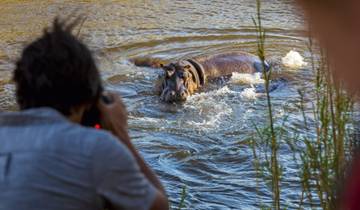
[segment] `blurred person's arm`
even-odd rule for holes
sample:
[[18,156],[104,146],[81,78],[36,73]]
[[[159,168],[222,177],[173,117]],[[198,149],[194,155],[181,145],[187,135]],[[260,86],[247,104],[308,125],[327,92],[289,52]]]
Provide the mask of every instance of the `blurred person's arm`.
[[360,73],[358,63],[360,59],[360,1],[356,0],[297,0],[298,5],[303,9],[305,16],[312,34],[319,42],[321,47],[324,51],[333,74],[334,74],[334,79],[341,80],[350,91],[360,93],[360,85],[359,81]]
[[99,109],[101,113],[102,121],[104,128],[112,132],[128,149],[131,153],[135,159],[137,164],[144,175],[148,180],[156,189],[156,196],[152,205],[150,208],[156,210],[169,209],[168,200],[164,189],[160,181],[156,175],[153,171],[146,163],[134,146],[131,142],[130,138],[128,134],[127,123],[127,114],[126,109],[119,96],[112,93],[108,93],[113,103],[107,104],[100,101],[98,105]]
[[[326,57],[329,64],[335,80],[339,80],[346,86],[348,91],[359,94],[360,90],[360,72],[358,63],[360,59],[360,1],[356,0],[296,0],[303,10],[311,30],[312,34],[319,42],[321,47],[326,53]],[[340,209],[360,209],[360,157],[356,156],[353,160],[352,167],[347,176],[348,176],[344,183],[343,180],[336,180],[343,185],[340,196]]]

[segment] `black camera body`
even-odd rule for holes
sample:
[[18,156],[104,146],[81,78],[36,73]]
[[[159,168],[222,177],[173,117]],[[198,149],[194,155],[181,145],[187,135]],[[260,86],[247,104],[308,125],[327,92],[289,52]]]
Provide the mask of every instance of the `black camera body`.
[[[99,129],[102,127],[101,116],[101,114],[96,104],[94,104],[89,110],[84,113],[81,123],[82,125]],[[112,101],[108,96],[102,95],[100,99],[101,100],[106,104],[108,104],[112,103]]]

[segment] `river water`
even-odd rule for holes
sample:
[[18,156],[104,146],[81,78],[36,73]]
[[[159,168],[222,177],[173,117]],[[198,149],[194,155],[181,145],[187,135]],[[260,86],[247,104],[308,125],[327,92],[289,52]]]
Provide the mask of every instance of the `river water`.
[[[107,88],[118,92],[123,96],[130,115],[129,125],[132,139],[147,161],[158,173],[167,190],[173,207],[178,207],[182,189],[186,185],[185,209],[254,209],[271,203],[271,195],[269,186],[257,181],[253,160],[252,147],[249,143],[256,135],[255,126],[263,127],[267,124],[266,99],[263,94],[254,94],[251,90],[251,82],[234,82],[210,84],[198,94],[194,95],[184,104],[163,104],[152,91],[154,83],[161,70],[134,66],[128,59],[139,57],[154,57],[169,61],[197,55],[238,50],[255,53],[257,45],[252,19],[256,13],[256,0],[204,0],[102,1],[12,1],[2,0],[0,6],[0,110],[5,111],[15,109],[13,93],[14,88],[10,81],[13,63],[19,55],[23,46],[42,33],[42,29],[50,24],[55,15],[82,14],[88,16],[80,32],[81,39],[88,44],[96,56]],[[272,92],[273,104],[275,108],[275,118],[280,119],[287,117],[287,128],[297,128],[301,122],[301,112],[297,109],[298,95],[297,90],[309,86],[311,75],[308,68],[297,70],[288,69],[281,65],[281,58],[291,50],[296,50],[308,60],[307,40],[303,18],[297,8],[288,0],[265,0],[263,4],[263,24],[267,31],[267,58],[277,64],[277,70],[289,76],[288,82]],[[282,202],[291,209],[297,206],[301,194],[299,180],[289,151],[285,148],[280,148],[280,161],[283,165]]]

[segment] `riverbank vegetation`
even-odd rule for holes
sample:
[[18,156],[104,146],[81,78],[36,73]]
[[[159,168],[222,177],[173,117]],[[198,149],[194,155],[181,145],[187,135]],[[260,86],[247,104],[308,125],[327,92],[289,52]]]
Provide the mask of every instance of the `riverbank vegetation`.
[[326,58],[326,53],[315,45],[310,34],[307,47],[310,53],[311,69],[313,76],[313,88],[306,90],[298,90],[299,95],[297,103],[297,110],[302,116],[301,125],[296,126],[291,132],[286,125],[287,119],[286,114],[282,119],[274,118],[273,110],[281,107],[273,107],[269,90],[269,85],[271,81],[272,69],[267,72],[265,67],[266,53],[265,45],[266,33],[261,21],[261,0],[257,0],[257,15],[254,19],[258,40],[258,47],[257,54],[263,62],[263,77],[265,81],[265,86],[268,114],[268,125],[264,127],[258,127],[254,124],[257,133],[252,140],[254,163],[258,176],[258,181],[269,185],[272,195],[272,204],[261,201],[262,208],[269,209],[287,209],[289,204],[282,198],[281,187],[285,183],[284,168],[279,160],[283,154],[278,152],[280,148],[285,148],[290,151],[295,165],[299,183],[297,208],[312,208],[333,209],[337,208],[341,186],[345,178],[347,169],[352,158],[354,147],[354,102],[350,94],[346,92],[341,81],[335,81]]

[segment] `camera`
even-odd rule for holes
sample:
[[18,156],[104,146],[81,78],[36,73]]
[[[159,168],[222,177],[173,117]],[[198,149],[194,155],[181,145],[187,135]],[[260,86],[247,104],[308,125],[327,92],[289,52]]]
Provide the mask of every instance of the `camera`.
[[[97,106],[97,104],[94,104],[89,110],[84,113],[81,123],[82,125],[95,128],[97,129],[101,129],[102,128],[101,115],[101,114]],[[112,103],[112,100],[108,96],[103,95],[99,98],[106,104],[108,104]]]

